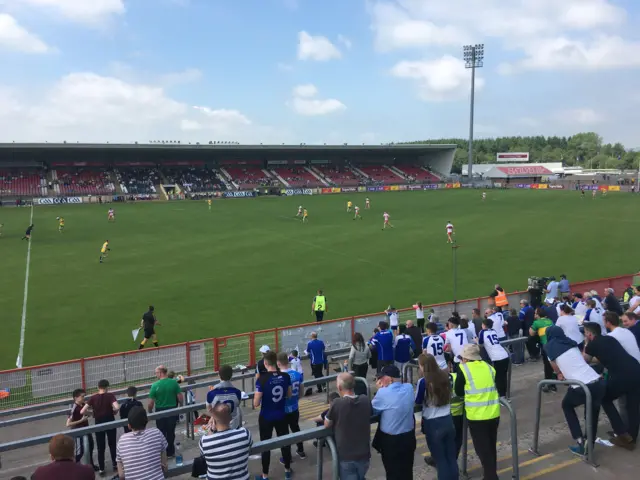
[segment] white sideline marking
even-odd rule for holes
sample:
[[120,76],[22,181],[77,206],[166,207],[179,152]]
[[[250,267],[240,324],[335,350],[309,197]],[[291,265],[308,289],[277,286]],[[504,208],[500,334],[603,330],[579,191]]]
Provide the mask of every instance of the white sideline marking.
[[[23,361],[26,326],[26,317],[27,307],[28,289],[31,249],[32,239],[28,239],[28,243],[25,279],[22,313],[21,322],[20,339],[18,356],[16,362],[16,368],[22,368]],[[30,220],[30,226],[33,222],[33,204],[31,205]]]

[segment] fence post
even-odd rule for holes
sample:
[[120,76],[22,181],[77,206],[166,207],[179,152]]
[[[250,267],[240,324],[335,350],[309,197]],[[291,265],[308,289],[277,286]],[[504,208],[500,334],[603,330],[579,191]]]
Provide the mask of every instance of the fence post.
[[82,389],[86,391],[86,384],[85,365],[85,361],[84,357],[80,359],[81,373],[81,383]]
[[[255,351],[255,333],[251,332],[249,335],[249,365],[252,366],[257,365]],[[276,348],[276,353],[277,351],[277,346]]]
[[217,372],[219,371],[220,363],[220,355],[218,342],[218,338],[214,338],[213,341],[213,363],[214,371]]
[[318,480],[322,480],[323,476],[323,461],[324,439],[317,439],[317,478]]
[[339,454],[337,450],[337,447],[334,440],[332,436],[326,438],[327,443],[330,449],[331,454],[332,458],[332,477],[331,475],[332,480],[339,480]]
[[279,332],[280,330],[277,326],[275,329],[275,337],[274,341],[275,345],[275,351],[278,352],[279,350]]
[[516,417],[515,412],[512,407],[508,400],[500,399],[500,404],[508,409],[510,417],[510,433],[511,437],[512,459],[512,479],[519,480],[519,463],[518,446],[517,425],[517,421]]
[[185,344],[186,352],[186,362],[187,376],[191,376],[191,365],[190,350],[191,352],[190,345],[191,345],[189,341],[188,340]]
[[352,317],[351,320],[351,336],[353,339],[353,335],[355,334],[355,317]]

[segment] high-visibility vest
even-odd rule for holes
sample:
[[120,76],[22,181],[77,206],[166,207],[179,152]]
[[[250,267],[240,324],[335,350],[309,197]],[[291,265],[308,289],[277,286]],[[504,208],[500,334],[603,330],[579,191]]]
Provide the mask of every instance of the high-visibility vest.
[[325,295],[319,295],[317,296],[316,296],[314,301],[315,305],[315,310],[318,311],[325,311],[326,305]]
[[506,293],[503,291],[497,291],[497,295],[495,299],[495,305],[499,307],[507,306],[508,305],[508,301]]
[[450,373],[449,375],[450,379],[451,389],[452,394],[450,406],[451,410],[451,416],[462,416],[464,413],[464,397],[460,397],[456,396],[454,389],[455,382],[457,377],[457,373]]
[[495,385],[495,370],[487,363],[483,361],[475,361],[461,364],[461,369],[465,379],[465,397],[464,402],[467,419],[473,421],[488,420],[500,417],[500,410],[499,395]]

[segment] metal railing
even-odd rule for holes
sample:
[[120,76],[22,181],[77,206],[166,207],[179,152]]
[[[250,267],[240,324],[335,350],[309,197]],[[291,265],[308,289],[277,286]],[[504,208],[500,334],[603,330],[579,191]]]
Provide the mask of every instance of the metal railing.
[[584,458],[587,463],[594,467],[600,466],[595,461],[594,451],[595,443],[594,433],[592,428],[593,424],[592,398],[591,393],[587,385],[582,382],[575,380],[541,380],[537,386],[537,396],[536,411],[532,447],[528,450],[536,456],[540,456],[539,449],[539,436],[541,416],[542,394],[542,388],[546,385],[556,385],[577,386],[583,389],[585,393],[585,418],[587,438],[587,444],[586,448],[587,454]]

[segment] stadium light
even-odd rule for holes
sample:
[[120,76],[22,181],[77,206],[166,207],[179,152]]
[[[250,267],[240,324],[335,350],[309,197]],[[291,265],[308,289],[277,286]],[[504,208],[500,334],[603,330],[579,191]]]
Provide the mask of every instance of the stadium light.
[[465,68],[471,69],[471,85],[470,108],[469,140],[468,143],[468,173],[469,183],[473,182],[472,170],[473,164],[473,137],[474,115],[475,91],[475,69],[483,67],[484,53],[484,44],[477,44],[475,45],[465,45],[463,48],[463,57],[465,64]]

